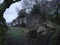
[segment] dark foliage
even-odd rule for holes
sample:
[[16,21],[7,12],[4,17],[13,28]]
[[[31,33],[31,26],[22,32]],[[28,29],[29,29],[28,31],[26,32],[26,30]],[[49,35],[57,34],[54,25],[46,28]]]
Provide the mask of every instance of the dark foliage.
[[36,4],[35,6],[34,4],[32,11],[30,12],[34,13],[38,13],[39,15],[40,11],[40,6]]

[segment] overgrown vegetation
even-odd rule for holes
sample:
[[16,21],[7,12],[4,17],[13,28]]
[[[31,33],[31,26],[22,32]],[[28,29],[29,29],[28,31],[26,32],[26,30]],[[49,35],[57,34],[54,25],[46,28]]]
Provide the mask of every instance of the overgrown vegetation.
[[[4,42],[6,37],[5,37],[6,32],[7,32],[7,34],[9,37],[15,37],[15,36],[24,35],[26,34],[26,32],[28,32],[27,34],[28,34],[29,37],[28,38],[30,38],[31,37],[32,39],[35,38],[35,39],[38,38],[40,42],[40,40],[46,41],[47,40],[48,43],[48,39],[51,40],[50,43],[48,45],[60,45],[60,35],[59,35],[60,34],[60,12],[58,13],[58,10],[60,10],[59,8],[60,8],[59,6],[60,5],[58,1],[56,2],[55,3],[53,2],[54,4],[53,5],[51,4],[51,7],[48,6],[48,3],[42,4],[40,6],[38,3],[37,5],[34,5],[34,7],[33,8],[32,11],[31,11],[32,13],[39,13],[41,16],[43,16],[44,19],[46,19],[46,21],[50,21],[50,22],[53,22],[54,24],[56,24],[56,29],[53,28],[53,29],[50,29],[50,27],[48,27],[48,26],[50,26],[49,22],[48,24],[46,23],[46,24],[44,24],[44,25],[42,24],[44,28],[48,29],[48,30],[50,30],[50,31],[53,30],[53,31],[55,30],[56,32],[47,32],[48,33],[47,35],[44,35],[42,37],[41,32],[38,33],[40,35],[37,36],[37,33],[36,30],[38,30],[38,29],[33,29],[29,31],[29,32],[26,30],[22,28],[18,28],[18,27],[9,27],[9,31],[7,31],[7,26],[6,25],[5,19],[3,18],[3,14],[6,8],[8,8],[12,3],[15,3],[12,0],[4,0],[4,2],[0,5],[0,45],[4,45]],[[22,27],[25,27],[26,25],[24,23],[21,24]],[[24,16],[21,16],[21,18],[23,18]],[[23,19],[22,19],[22,22],[23,22]],[[50,12],[52,12],[52,14]],[[39,30],[41,30],[41,28]],[[48,38],[48,39],[46,39],[46,38]],[[41,31],[44,32],[44,31]],[[54,6],[52,7],[52,6]],[[42,7],[44,7],[42,8]],[[50,10],[50,9],[52,9]],[[53,12],[53,11],[55,11]],[[24,14],[22,13],[22,14]],[[37,27],[35,26],[35,27]],[[34,28],[32,27],[32,28]],[[50,34],[48,35],[48,34]],[[51,35],[53,35],[51,36]],[[45,37],[47,37],[45,38]],[[49,37],[51,37],[49,38]],[[56,6],[55,5],[56,5]],[[45,22],[44,22],[45,23]],[[52,25],[52,24],[51,24]],[[40,26],[40,25],[39,26]],[[47,25],[48,25],[48,26]],[[51,26],[52,27],[52,26]],[[47,27],[47,28],[46,27]],[[54,33],[54,34],[53,34]],[[45,39],[46,39],[46,40]]]

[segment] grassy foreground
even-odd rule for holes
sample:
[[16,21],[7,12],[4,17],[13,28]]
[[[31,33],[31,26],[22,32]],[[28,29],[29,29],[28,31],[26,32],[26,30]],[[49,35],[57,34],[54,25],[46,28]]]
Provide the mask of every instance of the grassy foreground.
[[26,34],[28,30],[24,29],[25,28],[15,27],[9,27],[9,29],[7,33],[7,36],[12,37],[17,37],[21,35],[25,36],[25,34]]

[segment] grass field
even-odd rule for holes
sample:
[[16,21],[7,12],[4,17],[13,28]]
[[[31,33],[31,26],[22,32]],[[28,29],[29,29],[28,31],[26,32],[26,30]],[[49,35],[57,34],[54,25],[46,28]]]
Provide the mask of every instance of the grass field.
[[27,45],[28,44],[26,40],[25,36],[28,30],[23,28],[15,27],[9,27],[9,30],[7,32],[7,37],[6,41],[7,41],[6,45]]
[[24,36],[27,32],[29,30],[23,29],[25,28],[13,27],[9,27],[9,29],[7,33],[8,36],[11,37],[16,37],[22,35]]

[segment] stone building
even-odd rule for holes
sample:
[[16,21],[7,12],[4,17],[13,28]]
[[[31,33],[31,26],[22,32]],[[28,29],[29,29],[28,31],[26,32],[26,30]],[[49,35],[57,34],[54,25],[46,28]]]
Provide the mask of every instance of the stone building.
[[34,26],[38,26],[44,22],[45,20],[41,15],[41,14],[36,12],[32,12],[29,14],[26,13],[25,10],[21,10],[19,13],[19,17],[18,15],[17,19],[16,19],[11,23],[14,24],[16,26],[21,26],[21,24],[25,23],[25,26],[28,27]]
[[44,22],[45,20],[40,14],[36,13],[30,13],[32,14],[28,15],[28,21],[27,19],[28,25],[29,26],[38,26]]
[[37,26],[43,23],[45,20],[40,14],[31,14],[27,15],[23,18],[18,18],[16,19],[11,23],[15,26],[19,26],[23,23],[25,23],[27,27],[33,26]]

